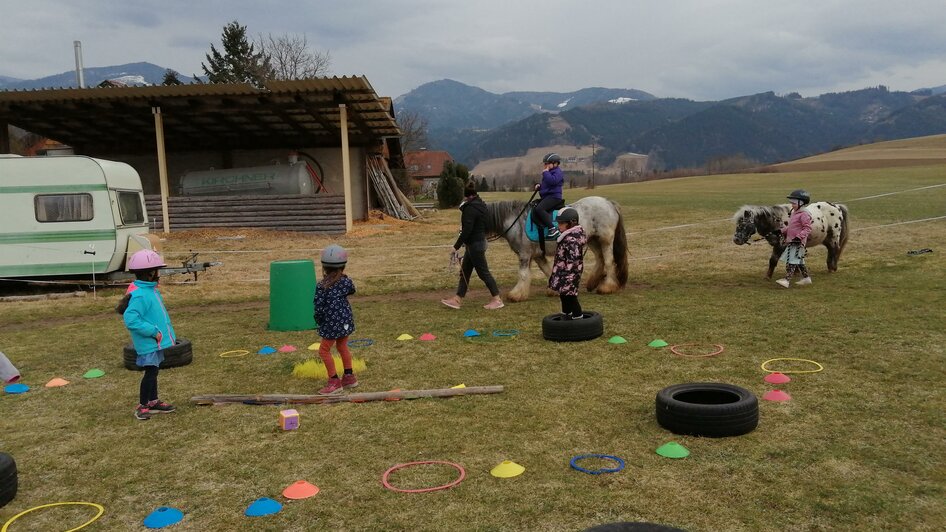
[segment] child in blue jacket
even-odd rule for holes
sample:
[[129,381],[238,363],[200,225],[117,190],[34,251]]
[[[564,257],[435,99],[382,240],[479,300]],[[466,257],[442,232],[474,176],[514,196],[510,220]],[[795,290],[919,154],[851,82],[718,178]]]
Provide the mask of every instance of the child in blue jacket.
[[561,161],[560,156],[554,153],[548,153],[543,159],[544,169],[541,182],[534,187],[539,192],[540,200],[533,211],[533,217],[540,226],[547,228],[546,239],[552,240],[557,239],[560,233],[556,225],[552,221],[551,212],[564,206],[563,194],[564,174],[560,167]]
[[159,399],[157,378],[160,364],[164,359],[164,349],[174,345],[176,336],[162,298],[157,289],[159,277],[158,270],[166,265],[160,255],[151,250],[139,250],[129,259],[128,268],[138,278],[133,284],[138,288],[126,294],[127,306],[123,312],[123,320],[130,334],[137,356],[136,364],[144,369],[139,392],[139,403],[134,413],[136,419],[147,420],[154,414],[174,412],[175,407]]

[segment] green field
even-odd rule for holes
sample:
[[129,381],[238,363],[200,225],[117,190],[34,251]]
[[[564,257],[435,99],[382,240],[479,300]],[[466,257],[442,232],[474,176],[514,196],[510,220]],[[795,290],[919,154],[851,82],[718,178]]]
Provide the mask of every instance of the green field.
[[[610,521],[648,520],[696,531],[765,530],[941,530],[946,524],[946,364],[946,219],[907,223],[945,215],[946,166],[845,172],[711,176],[565,191],[569,201],[592,192],[621,202],[629,235],[632,284],[616,296],[581,295],[582,306],[603,313],[606,337],[582,344],[555,344],[541,340],[540,317],[558,309],[558,299],[545,297],[537,274],[532,299],[490,313],[479,308],[489,296],[477,280],[463,310],[451,312],[437,303],[455,287],[456,276],[445,260],[456,236],[458,211],[438,212],[420,223],[366,226],[338,242],[353,249],[350,269],[360,294],[352,298],[359,338],[373,338],[374,346],[353,352],[368,361],[359,391],[504,384],[500,395],[301,407],[301,430],[283,433],[276,426],[279,408],[266,406],[194,407],[187,399],[205,393],[313,393],[322,383],[295,379],[288,374],[316,338],[315,332],[267,332],[268,261],[315,255],[330,239],[243,231],[244,240],[217,240],[223,233],[172,234],[163,245],[172,260],[189,250],[204,250],[200,259],[225,261],[194,285],[166,284],[163,290],[176,330],[195,344],[195,363],[160,373],[161,397],[179,406],[178,413],[142,422],[133,419],[139,375],[121,368],[121,348],[128,336],[112,309],[122,291],[115,289],[87,298],[50,302],[0,303],[0,346],[34,389],[23,395],[0,395],[0,449],[15,456],[21,472],[18,499],[0,511],[0,523],[29,507],[59,501],[90,501],[105,505],[106,513],[90,530],[138,530],[145,515],[158,506],[176,506],[187,515],[173,530],[575,530]],[[769,249],[765,244],[733,245],[731,216],[741,204],[778,204],[794,188],[807,188],[815,200],[843,201],[850,209],[852,234],[836,274],[826,273],[824,247],[808,254],[814,286],[784,290],[764,278]],[[654,396],[662,387],[683,382],[718,381],[744,386],[760,396],[767,390],[759,364],[776,356],[815,359],[826,368],[783,385],[793,401],[760,404],[760,425],[750,435],[720,439],[674,436],[655,423]],[[467,469],[467,480],[447,491],[414,495],[386,491],[380,475],[393,464],[424,459],[457,461]],[[283,487],[304,478],[322,488],[313,499],[286,503],[281,514],[259,518],[243,517],[244,508],[257,497],[281,498]],[[51,509],[21,517],[9,531],[66,529],[90,517],[90,510]],[[613,453],[628,462],[621,474],[591,476],[570,470],[568,460],[577,453]],[[723,343],[726,352],[710,359],[683,359],[645,345],[656,337],[672,343]],[[420,487],[450,481],[453,470],[407,470],[393,478],[402,486]],[[502,288],[513,286],[515,257],[497,242],[488,255]],[[520,329],[520,337],[508,342],[471,343],[460,337],[465,329]],[[286,344],[301,346],[298,353],[221,359],[219,352]],[[495,479],[488,470],[505,458],[527,467],[523,476]],[[653,449],[676,440],[693,453],[683,461],[660,458]],[[397,342],[399,333],[438,335],[435,342]],[[43,384],[57,375],[73,382],[64,388],[44,389]],[[90,367],[102,367],[108,375],[92,381],[80,378]],[[626,337],[624,346],[606,343],[611,334]],[[906,251],[932,247],[933,253],[909,257]],[[515,197],[511,194],[487,194],[487,201]]]

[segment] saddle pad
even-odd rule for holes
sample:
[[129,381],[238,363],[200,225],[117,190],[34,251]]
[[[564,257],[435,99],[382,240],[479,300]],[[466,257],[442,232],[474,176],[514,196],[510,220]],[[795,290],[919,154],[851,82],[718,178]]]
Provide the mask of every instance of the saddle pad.
[[[533,217],[533,207],[530,206],[525,215],[526,219],[525,222],[525,229],[527,237],[531,242],[540,242],[540,237],[544,239],[547,229],[545,228],[541,228],[535,224]],[[552,211],[552,219],[554,223],[557,220],[559,209],[557,209]]]

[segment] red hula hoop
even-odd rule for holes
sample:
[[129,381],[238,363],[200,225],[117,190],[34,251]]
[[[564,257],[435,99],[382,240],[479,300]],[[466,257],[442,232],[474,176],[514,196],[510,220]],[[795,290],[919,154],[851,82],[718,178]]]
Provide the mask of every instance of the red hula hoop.
[[710,344],[717,348],[717,350],[711,353],[703,355],[688,355],[677,351],[677,348],[691,346],[696,346],[701,344],[691,343],[687,344],[672,345],[669,350],[676,355],[687,358],[703,358],[715,356],[721,354],[724,350],[724,346],[721,344]]
[[[384,487],[395,492],[410,493],[422,493],[443,490],[456,486],[466,477],[465,469],[460,465],[452,462],[432,460],[433,461],[419,461],[400,464],[391,467],[382,475],[382,483]],[[415,489],[403,489],[392,486],[387,479],[392,472],[408,467],[427,464],[439,464],[448,465],[457,469],[460,473],[459,478],[449,483],[439,486],[429,488]]]

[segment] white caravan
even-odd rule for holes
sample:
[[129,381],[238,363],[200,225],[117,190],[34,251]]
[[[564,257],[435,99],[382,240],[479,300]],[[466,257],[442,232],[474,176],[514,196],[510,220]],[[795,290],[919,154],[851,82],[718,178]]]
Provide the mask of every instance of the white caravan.
[[126,254],[152,246],[148,237],[147,218],[140,177],[132,167],[124,163],[79,156],[26,157],[0,155],[0,278],[30,278],[56,276],[86,276],[107,274],[124,270]]

